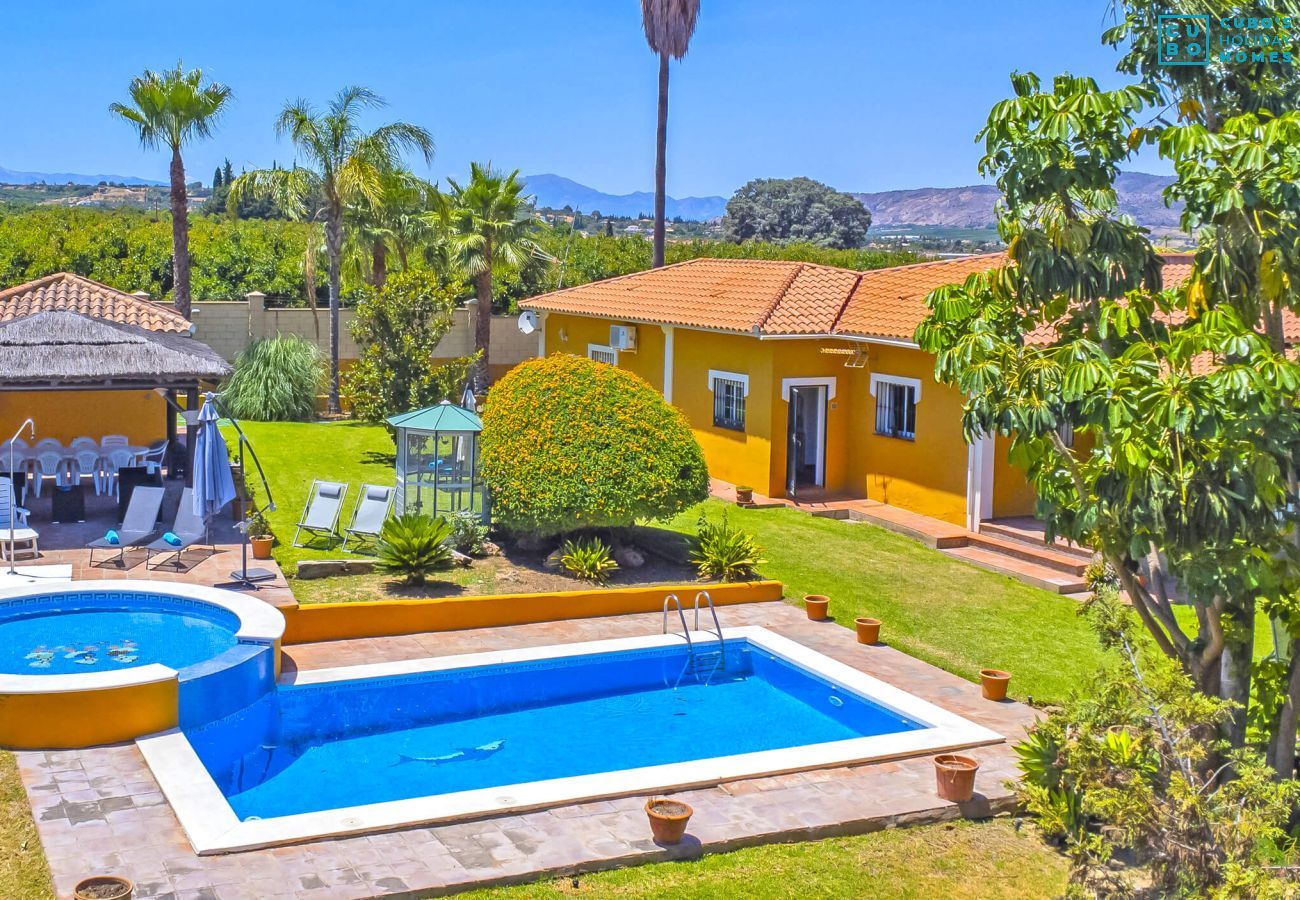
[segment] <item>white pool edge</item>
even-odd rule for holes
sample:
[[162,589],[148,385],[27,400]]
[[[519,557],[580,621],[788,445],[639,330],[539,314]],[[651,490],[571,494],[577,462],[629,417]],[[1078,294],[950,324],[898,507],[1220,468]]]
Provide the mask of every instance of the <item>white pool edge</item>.
[[[206,855],[468,818],[496,815],[629,795],[670,792],[743,779],[931,753],[1002,742],[1005,737],[758,625],[722,630],[726,639],[745,639],[779,657],[927,727],[906,732],[437,795],[241,822],[182,732],[177,729],[135,741],[198,855]],[[655,635],[646,637],[595,641],[319,670],[299,674],[295,684],[312,684],[649,648],[683,643],[679,635]],[[692,637],[702,645],[718,640],[712,634],[696,633]]]
[[[234,637],[240,642],[272,645],[281,640],[285,629],[285,619],[280,611],[259,599],[227,590],[175,582],[134,579],[94,579],[46,585],[24,585],[0,588],[0,612],[6,602],[49,594],[134,592],[186,598],[221,608],[235,615],[241,623]],[[0,674],[0,694],[34,694],[96,691],[143,685],[176,679],[178,671],[159,662],[112,671],[58,674]]]

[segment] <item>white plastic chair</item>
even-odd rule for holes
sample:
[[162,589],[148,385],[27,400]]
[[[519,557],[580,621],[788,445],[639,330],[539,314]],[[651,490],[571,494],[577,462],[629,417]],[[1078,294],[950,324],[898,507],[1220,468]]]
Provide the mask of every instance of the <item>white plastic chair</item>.
[[75,463],[61,452],[47,450],[36,455],[39,469],[36,485],[36,496],[40,496],[40,484],[44,477],[52,477],[56,487],[67,487],[73,483]]
[[81,449],[76,452],[74,459],[78,472],[78,478],[89,477],[92,482],[96,495],[103,495],[105,488],[105,478],[102,453],[92,441],[92,446],[88,449]]
[[[0,559],[12,561],[20,557],[39,557],[38,533],[27,525],[28,510],[18,506],[14,502],[12,482],[7,478],[0,478]],[[13,528],[11,545],[10,527]]]
[[151,476],[161,472],[166,456],[170,441],[164,440],[152,443],[149,449],[137,457],[136,464],[145,467],[147,474]]
[[111,435],[106,435],[101,438],[100,446],[105,449],[130,445],[130,440],[124,435],[115,434]]
[[129,449],[119,448],[108,452],[104,467],[106,492],[112,493],[115,498],[119,497],[119,472],[121,468],[134,466],[135,456]]
[[34,454],[39,454],[43,452],[53,451],[57,452],[63,450],[63,446],[59,440],[52,438],[42,438],[36,442],[32,449]]
[[92,438],[83,436],[72,439],[68,446],[68,450],[75,452],[86,450],[97,450],[99,447],[99,443]]

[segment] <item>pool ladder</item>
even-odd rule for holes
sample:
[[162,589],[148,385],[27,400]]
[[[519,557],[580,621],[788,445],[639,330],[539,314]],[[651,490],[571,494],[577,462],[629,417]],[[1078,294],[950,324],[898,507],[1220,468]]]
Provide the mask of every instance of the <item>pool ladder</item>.
[[[683,606],[675,593],[669,593],[665,598],[663,606],[662,633],[668,634],[668,616],[670,607],[675,607],[681,624],[681,635],[688,643],[688,660],[677,682],[688,674],[703,677],[706,682],[721,669],[725,672],[725,643],[714,604],[708,592],[701,590],[694,597],[694,628],[688,630]],[[698,649],[691,635],[691,631],[700,632],[699,619],[702,599],[710,614],[714,627],[711,633],[717,637],[717,648],[705,651]]]

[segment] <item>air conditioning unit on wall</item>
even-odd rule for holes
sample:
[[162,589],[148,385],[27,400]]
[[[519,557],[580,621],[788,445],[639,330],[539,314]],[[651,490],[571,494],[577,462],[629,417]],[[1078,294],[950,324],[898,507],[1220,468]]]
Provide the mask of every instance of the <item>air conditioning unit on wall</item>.
[[612,349],[624,352],[635,352],[637,348],[637,330],[635,326],[613,325],[610,328],[610,337],[609,344]]

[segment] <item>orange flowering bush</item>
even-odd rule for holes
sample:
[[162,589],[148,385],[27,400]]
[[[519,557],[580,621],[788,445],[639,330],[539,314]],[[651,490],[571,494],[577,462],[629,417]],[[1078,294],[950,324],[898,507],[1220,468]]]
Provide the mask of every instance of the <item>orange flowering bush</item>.
[[521,363],[493,386],[486,400],[481,441],[483,474],[491,493],[495,519],[511,532],[547,536],[591,528],[626,526],[638,520],[669,517],[708,497],[708,474],[703,455],[683,415],[644,380],[625,370],[569,354],[558,354]]

